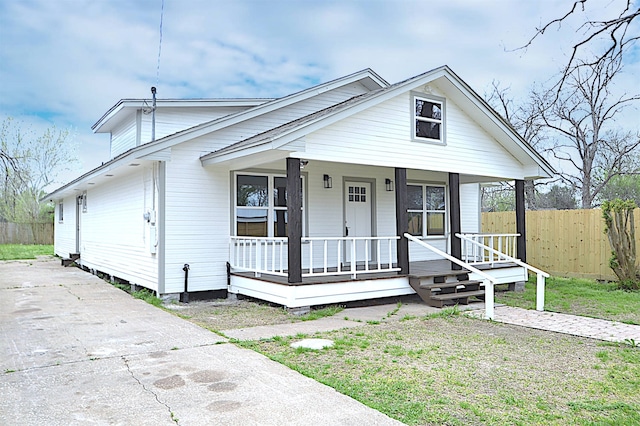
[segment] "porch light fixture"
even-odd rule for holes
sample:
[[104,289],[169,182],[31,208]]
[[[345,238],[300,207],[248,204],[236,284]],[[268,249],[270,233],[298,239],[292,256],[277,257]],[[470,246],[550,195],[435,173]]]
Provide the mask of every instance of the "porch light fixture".
[[332,178],[328,174],[324,174],[323,177],[324,188],[327,189],[333,188],[332,187]]
[[307,160],[300,160],[300,169],[304,169],[304,167],[310,162]]
[[391,179],[387,178],[386,177],[385,182],[386,191],[393,191],[394,189],[393,181]]

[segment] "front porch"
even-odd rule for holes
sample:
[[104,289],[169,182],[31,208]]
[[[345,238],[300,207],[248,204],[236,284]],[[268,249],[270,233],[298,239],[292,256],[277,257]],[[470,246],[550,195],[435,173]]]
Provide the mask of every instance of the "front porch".
[[[542,311],[543,301],[544,273],[520,261],[515,256],[517,234],[489,235],[455,235],[461,244],[462,261],[410,235],[404,234],[413,257],[425,257],[425,251],[439,258],[428,260],[415,260],[408,262],[408,272],[402,271],[393,260],[400,237],[343,238],[324,238],[302,239],[301,279],[290,283],[287,265],[287,239],[232,237],[229,276],[229,292],[253,297],[292,308],[407,295],[417,293],[428,305],[441,307],[446,304],[468,303],[470,298],[487,299],[486,317],[493,316],[493,290],[495,285],[526,281],[530,270],[538,274],[539,282],[538,306]],[[355,262],[345,262],[344,259],[361,259]]]

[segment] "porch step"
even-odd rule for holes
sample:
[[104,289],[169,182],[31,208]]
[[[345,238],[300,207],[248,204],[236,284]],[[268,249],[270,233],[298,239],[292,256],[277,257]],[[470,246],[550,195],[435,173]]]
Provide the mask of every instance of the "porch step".
[[469,297],[483,298],[485,292],[482,288],[482,281],[468,280],[468,271],[462,270],[450,270],[446,271],[440,271],[427,275],[410,275],[409,280],[411,286],[426,304],[435,307],[442,307],[447,304],[449,305],[458,304],[469,304]]
[[65,267],[67,267],[73,264],[76,260],[80,259],[80,253],[70,253],[68,258],[62,258],[61,261],[61,265]]

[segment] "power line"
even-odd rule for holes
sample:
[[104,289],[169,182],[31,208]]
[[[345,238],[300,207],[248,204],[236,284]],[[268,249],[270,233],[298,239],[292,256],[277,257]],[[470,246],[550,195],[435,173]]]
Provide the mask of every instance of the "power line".
[[164,0],[162,0],[161,3],[161,14],[160,18],[159,35],[159,46],[157,63],[156,84],[156,88],[159,84],[159,78],[160,62],[161,54],[162,42],[163,24],[164,4]]

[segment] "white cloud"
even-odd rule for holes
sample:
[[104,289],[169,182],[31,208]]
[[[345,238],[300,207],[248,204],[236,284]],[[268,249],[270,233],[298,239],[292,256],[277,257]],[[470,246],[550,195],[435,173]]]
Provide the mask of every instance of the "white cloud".
[[[547,80],[562,66],[577,36],[579,16],[551,29],[526,50],[510,51],[524,45],[541,24],[564,13],[570,5],[567,1],[517,2],[510,0],[453,0],[432,3],[422,0],[346,0],[336,1],[238,0],[234,1],[164,0],[163,33],[158,90],[159,98],[194,97],[278,97],[370,66],[391,84],[447,63],[481,95],[493,79],[512,87],[513,95],[524,95],[530,84]],[[108,137],[91,134],[90,126],[121,98],[150,97],[150,86],[156,85],[161,0],[125,1],[54,1],[40,0],[26,1],[0,0],[0,114],[22,117],[40,124],[44,121],[77,128],[85,170],[108,160]],[[604,16],[623,0],[613,0],[605,5],[588,2],[587,16]],[[640,58],[637,54],[626,79],[620,80],[624,88],[635,89]]]

